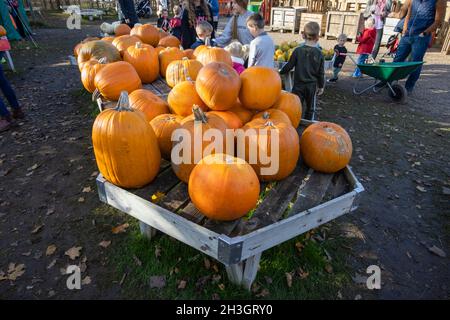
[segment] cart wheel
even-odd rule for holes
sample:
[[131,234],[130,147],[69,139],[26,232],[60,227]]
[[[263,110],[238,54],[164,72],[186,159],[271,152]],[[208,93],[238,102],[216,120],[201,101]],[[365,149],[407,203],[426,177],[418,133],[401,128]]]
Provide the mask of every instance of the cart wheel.
[[389,89],[388,92],[389,95],[393,101],[398,103],[402,104],[406,102],[407,94],[406,88],[403,86],[399,84],[393,84],[391,87],[395,94]]

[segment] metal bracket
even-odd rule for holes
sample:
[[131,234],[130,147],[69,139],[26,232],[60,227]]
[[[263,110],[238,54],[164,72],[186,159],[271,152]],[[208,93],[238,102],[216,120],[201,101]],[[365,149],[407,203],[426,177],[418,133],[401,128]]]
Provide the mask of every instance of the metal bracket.
[[226,265],[232,265],[241,262],[242,251],[243,243],[242,241],[238,241],[234,242],[228,237],[224,235],[221,235],[218,240],[218,260]]
[[102,175],[100,174],[99,173],[96,180],[99,197],[102,202],[107,203],[108,203],[107,198],[105,187],[105,183],[106,181]]

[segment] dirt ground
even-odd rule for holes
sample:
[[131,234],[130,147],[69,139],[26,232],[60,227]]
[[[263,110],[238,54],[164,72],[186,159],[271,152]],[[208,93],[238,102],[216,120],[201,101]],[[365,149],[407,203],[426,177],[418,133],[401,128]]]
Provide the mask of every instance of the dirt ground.
[[[91,144],[92,111],[81,88],[78,68],[67,63],[74,45],[86,36],[98,34],[98,25],[83,25],[81,31],[62,28],[36,28],[36,39],[42,49],[33,49],[30,43],[18,43],[12,52],[18,73],[7,73],[28,116],[17,128],[0,134],[0,278],[7,276],[10,280],[0,280],[0,299],[93,299],[126,298],[108,260],[107,250],[98,245],[102,241],[111,239],[111,229],[118,221],[98,222],[91,213],[100,205],[96,191],[95,178],[97,170]],[[386,93],[355,96],[350,92],[354,80],[348,76],[353,66],[348,62],[341,79],[335,84],[327,86],[324,96],[319,101],[319,119],[336,122],[348,130],[354,143],[354,152],[351,165],[366,189],[357,211],[338,219],[336,227],[355,242],[351,248],[347,248],[347,263],[351,267],[355,291],[344,299],[450,299],[449,241],[450,237],[449,212],[450,172],[449,162],[450,92],[450,58],[431,51],[415,93],[404,106],[391,103]],[[73,263],[79,264],[83,271],[83,290],[66,290],[66,277],[60,270]],[[363,280],[369,265],[379,265],[382,271],[382,290],[368,291]],[[65,252],[74,247],[80,247],[80,256],[72,261]],[[293,35],[272,33],[277,42]],[[115,238],[108,250],[113,250],[119,240]],[[322,41],[324,47],[333,46],[333,41]]]

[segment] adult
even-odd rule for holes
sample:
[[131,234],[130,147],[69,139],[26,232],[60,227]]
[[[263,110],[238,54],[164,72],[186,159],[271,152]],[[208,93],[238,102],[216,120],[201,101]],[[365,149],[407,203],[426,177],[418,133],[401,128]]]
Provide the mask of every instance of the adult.
[[[186,0],[182,18],[181,30],[182,38],[182,44],[183,48],[187,49],[191,48],[192,44],[196,41],[196,33],[195,29],[197,25],[200,21],[206,21],[213,25],[212,13],[210,7],[206,1],[207,0]],[[214,32],[212,36],[214,38]]]
[[[446,5],[446,0],[407,0],[404,4],[399,12],[393,16],[400,18],[406,16],[405,26],[403,29],[403,35],[399,44],[394,62],[403,62],[410,56],[410,61],[423,61],[423,58],[431,42],[432,34],[441,24],[445,15]],[[413,71],[409,76],[404,87],[411,94],[420,75],[422,66]]]
[[134,24],[139,23],[139,21],[135,8],[134,1],[132,0],[118,0],[119,4],[123,17],[121,20],[122,22],[128,24],[131,28],[132,26],[133,28]]
[[210,5],[213,19],[213,27],[214,31],[217,31],[218,24],[219,18],[219,1],[217,0],[208,0],[208,4]]
[[[2,99],[0,97],[0,132],[7,130],[14,124],[14,119],[24,119],[24,114],[22,110],[19,105],[16,95],[9,82],[6,78],[4,74],[2,65],[0,63],[0,88],[10,105],[12,110],[12,115],[8,110]],[[3,52],[0,53],[0,59],[4,58],[3,57]]]
[[251,16],[254,13],[247,10],[248,0],[232,0],[232,9],[233,15],[228,22],[224,30],[220,36],[216,38],[216,44],[221,47],[224,47],[231,43],[234,40],[238,40],[241,44],[245,45],[249,45],[253,38],[253,37],[247,27],[247,18]]
[[371,16],[375,19],[375,23],[376,35],[375,43],[371,55],[375,59],[378,54],[383,34],[386,17],[390,14],[392,7],[392,0],[368,0],[365,12],[364,13],[364,17],[367,18]]

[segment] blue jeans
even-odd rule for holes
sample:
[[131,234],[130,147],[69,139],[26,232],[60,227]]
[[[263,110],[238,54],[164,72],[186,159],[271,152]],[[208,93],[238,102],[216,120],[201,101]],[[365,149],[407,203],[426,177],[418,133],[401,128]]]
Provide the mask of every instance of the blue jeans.
[[[411,53],[411,57],[410,61],[423,61],[423,58],[428,48],[431,39],[431,35],[428,35],[421,37],[417,35],[413,36],[406,35],[401,38],[394,61],[395,62],[404,62]],[[405,87],[408,91],[412,91],[416,83],[419,78],[421,72],[422,66],[420,66],[413,72],[409,76],[406,82]]]
[[[19,104],[16,95],[9,82],[6,78],[4,74],[2,66],[0,62],[0,88],[12,108],[19,108]],[[11,115],[10,114],[6,106],[3,101],[4,100],[0,98],[0,116],[3,117],[8,117]],[[0,59],[2,58],[2,54],[0,54]]]
[[[366,60],[369,56],[369,54],[360,54],[357,59],[356,63],[359,64],[364,64]],[[359,77],[361,76],[361,72],[359,68],[357,66],[354,71],[353,76]]]

